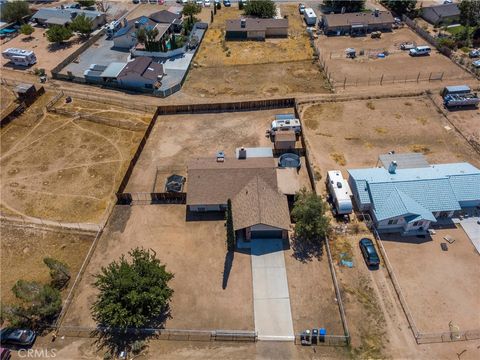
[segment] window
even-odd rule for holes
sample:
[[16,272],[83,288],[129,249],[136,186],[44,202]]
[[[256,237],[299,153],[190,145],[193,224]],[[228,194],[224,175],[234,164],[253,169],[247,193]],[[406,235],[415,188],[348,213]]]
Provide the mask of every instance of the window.
[[422,225],[424,223],[421,221],[416,221],[413,223],[413,227],[417,227]]
[[394,220],[389,220],[388,223],[388,225],[394,225],[398,223],[398,219],[392,219]]

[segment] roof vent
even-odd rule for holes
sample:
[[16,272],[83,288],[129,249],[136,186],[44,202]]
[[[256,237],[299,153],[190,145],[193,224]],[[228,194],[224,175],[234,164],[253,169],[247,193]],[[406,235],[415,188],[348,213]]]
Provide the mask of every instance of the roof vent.
[[241,147],[239,151],[238,159],[246,159],[247,157],[247,152],[245,148],[243,147]]
[[392,161],[389,166],[388,171],[389,173],[394,174],[396,173],[397,163],[396,161]]

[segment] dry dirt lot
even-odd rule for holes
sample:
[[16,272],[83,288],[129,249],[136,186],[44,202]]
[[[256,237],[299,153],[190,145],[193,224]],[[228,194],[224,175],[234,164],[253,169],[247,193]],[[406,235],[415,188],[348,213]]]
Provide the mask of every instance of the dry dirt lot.
[[425,96],[416,97],[390,98],[371,100],[356,100],[317,104],[304,108],[302,117],[305,136],[313,157],[312,162],[320,173],[325,176],[327,170],[336,169],[345,170],[349,168],[375,167],[379,154],[385,154],[392,150],[399,152],[423,152],[431,163],[442,163],[467,161],[478,167],[480,163],[478,155],[464,139],[454,130],[449,122],[437,111],[429,98]]
[[288,16],[289,24],[289,37],[285,39],[267,39],[263,42],[259,41],[225,41],[225,20],[239,19],[244,11],[240,11],[236,5],[229,8],[224,7],[215,15],[214,20],[207,31],[194,61],[201,67],[240,65],[253,64],[290,62],[313,59],[313,51],[310,45],[309,40],[304,23],[298,12],[296,5],[285,5],[280,7],[283,16]]
[[[102,218],[143,134],[143,131],[131,131],[62,115],[46,113],[43,107],[52,94],[47,92],[24,114],[0,130],[1,152],[0,163],[2,167],[1,180],[2,212],[15,216],[22,215],[66,222],[99,222]],[[117,116],[127,116],[131,120],[145,122],[145,113],[136,114],[129,110],[122,112],[116,108]],[[108,105],[98,104],[104,111],[108,110]]]
[[16,98],[16,97],[12,89],[4,85],[1,85],[0,90],[1,95],[0,106],[0,112],[4,111],[7,108],[13,103]]
[[36,68],[46,69],[47,74],[57,65],[81,46],[83,42],[79,37],[74,36],[69,40],[60,45],[49,43],[45,34],[46,29],[38,25],[34,27],[35,31],[33,33],[31,38],[21,34],[1,46],[2,51],[8,48],[17,48],[34,51],[37,59],[37,63],[29,68],[13,66],[7,59],[2,58],[2,66],[13,67],[13,68],[22,70],[26,69],[30,71]]
[[157,184],[163,185],[166,178],[173,173],[186,176],[187,162],[194,157],[215,156],[216,152],[223,150],[228,158],[234,156],[235,149],[242,146],[247,147],[256,147],[261,146],[272,147],[271,140],[264,134],[276,114],[293,112],[293,109],[277,109],[275,110],[228,113],[213,113],[207,114],[160,116],[138,161],[125,191],[130,192],[151,192],[154,186],[156,172],[158,167]]
[[296,94],[315,93],[326,93],[328,86],[318,64],[313,62],[313,51],[310,45],[303,21],[298,12],[296,5],[280,5],[282,15],[287,15],[289,20],[289,37],[285,39],[268,39],[264,42],[252,41],[224,41],[225,20],[239,18],[241,13],[236,6],[221,9],[208,29],[193,63],[193,67],[187,76],[187,80],[182,92],[188,95],[210,98],[235,96],[252,97],[291,96]]
[[98,273],[100,269],[135,247],[151,248],[156,252],[158,257],[175,276],[171,284],[175,292],[171,305],[171,319],[167,320],[165,327],[173,329],[221,329],[254,330],[253,314],[252,281],[250,254],[235,253],[226,288],[222,288],[225,257],[226,253],[224,221],[185,222],[185,205],[148,205],[146,206],[117,206],[87,268],[65,320],[64,325],[94,326],[94,323],[90,316],[90,307],[95,298],[95,290],[92,286],[93,275]]
[[[383,74],[383,85],[391,85],[393,81],[400,83],[407,81],[416,82],[420,72],[419,80],[428,81],[430,77],[437,80],[443,72],[443,80],[462,79],[472,79],[472,77],[446,57],[432,49],[430,56],[416,57],[409,56],[407,51],[402,51],[398,49],[402,42],[414,42],[422,46],[426,42],[409,28],[405,27],[389,33],[383,33],[381,39],[372,39],[368,36],[354,38],[347,36],[320,36],[317,42],[321,57],[325,62],[328,72],[333,79],[336,87],[342,87],[346,77],[347,85],[368,85],[379,84]],[[355,59],[347,59],[344,51],[348,48],[355,48],[358,56],[361,50],[365,50],[365,56],[359,56]],[[391,54],[383,59],[377,58],[376,54],[387,49]]]
[[[478,272],[480,268],[480,261],[479,256],[470,240],[461,228],[456,228],[453,224],[451,228],[437,230],[435,235],[423,239],[414,237],[401,238],[397,235],[382,235],[382,241],[411,311],[415,322],[420,332],[448,332],[450,321],[461,330],[471,330],[480,328],[480,315],[478,311],[478,302],[480,298],[480,283],[478,279]],[[455,239],[454,244],[448,244],[448,251],[442,251],[440,246],[442,242],[446,243],[443,237],[448,235]]]
[[76,276],[93,240],[93,236],[89,235],[80,235],[62,232],[58,232],[26,228],[21,228],[10,225],[6,222],[2,221],[0,226],[1,234],[1,303],[3,304],[14,302],[15,298],[11,290],[16,281],[22,279],[30,281],[38,281],[42,283],[46,283],[50,282],[49,270],[43,262],[44,257],[51,257],[61,261],[67,264],[71,272],[72,279]]

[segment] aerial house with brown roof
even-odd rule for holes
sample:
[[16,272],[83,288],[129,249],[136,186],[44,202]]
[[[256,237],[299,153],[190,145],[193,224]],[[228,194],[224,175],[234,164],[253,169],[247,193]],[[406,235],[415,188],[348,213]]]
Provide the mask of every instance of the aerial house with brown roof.
[[268,38],[275,38],[288,37],[288,19],[269,19],[248,18],[229,20],[226,21],[226,31],[225,40],[258,40],[262,41]]
[[394,21],[392,14],[388,11],[383,11],[375,10],[375,11],[366,13],[366,12],[335,14],[331,14],[323,15],[322,20],[322,25],[325,35],[340,35],[349,34],[353,35],[358,34],[365,34],[374,31],[391,31]]
[[247,240],[254,238],[287,238],[290,225],[290,218],[287,197],[278,189],[276,167],[274,157],[247,157],[245,159],[227,158],[220,162],[215,158],[199,158],[191,160],[188,165],[188,177],[187,205],[190,212],[226,211],[228,199],[232,201],[232,209],[234,228],[238,235]]

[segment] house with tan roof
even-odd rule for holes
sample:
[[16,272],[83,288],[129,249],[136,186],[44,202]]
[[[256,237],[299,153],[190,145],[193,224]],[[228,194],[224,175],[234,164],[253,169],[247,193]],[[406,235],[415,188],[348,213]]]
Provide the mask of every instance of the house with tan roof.
[[330,35],[357,34],[365,34],[374,31],[391,31],[394,21],[392,14],[388,11],[380,11],[376,10],[372,12],[364,12],[322,15],[322,26],[325,34]]
[[247,240],[254,238],[287,238],[290,225],[290,217],[287,196],[280,191],[277,181],[277,166],[273,157],[248,157],[244,159],[232,158],[226,158],[218,162],[216,158],[200,158],[192,159],[188,164],[188,180],[187,203],[189,211],[196,212],[226,211],[229,198],[232,203],[232,209],[234,229],[241,237]]

